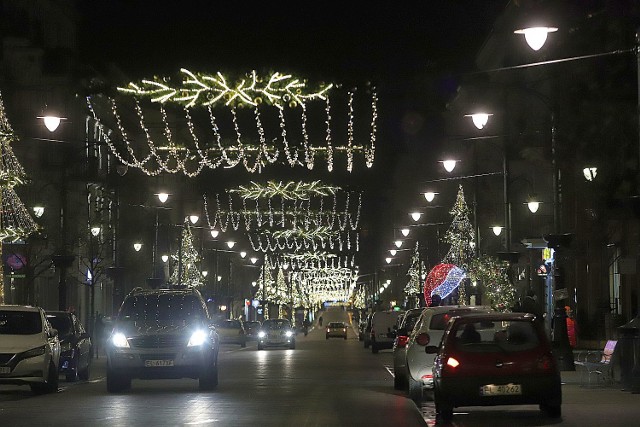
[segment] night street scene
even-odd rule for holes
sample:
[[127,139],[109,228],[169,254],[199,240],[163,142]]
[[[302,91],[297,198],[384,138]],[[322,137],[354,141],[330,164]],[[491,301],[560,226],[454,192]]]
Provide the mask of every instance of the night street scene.
[[414,0],[399,2],[269,2],[97,0],[0,0],[0,426],[635,426],[640,418],[640,7],[638,0]]

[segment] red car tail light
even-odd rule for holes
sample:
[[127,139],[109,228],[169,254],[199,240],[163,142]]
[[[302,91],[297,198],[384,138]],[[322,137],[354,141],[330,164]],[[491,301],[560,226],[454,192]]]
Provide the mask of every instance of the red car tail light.
[[460,362],[456,360],[456,359],[452,357],[448,357],[446,364],[447,366],[455,369],[456,368],[460,365]]
[[430,336],[426,333],[420,333],[416,338],[416,343],[421,346],[425,346],[429,344],[430,340]]
[[541,357],[537,360],[537,369],[542,372],[551,372],[555,370],[555,361],[552,355],[547,353]]
[[398,336],[396,340],[396,346],[399,348],[404,348],[406,345],[408,341],[409,336]]

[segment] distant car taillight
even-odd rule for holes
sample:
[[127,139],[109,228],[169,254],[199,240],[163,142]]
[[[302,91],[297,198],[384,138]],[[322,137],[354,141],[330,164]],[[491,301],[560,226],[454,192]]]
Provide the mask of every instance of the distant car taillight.
[[402,336],[398,336],[396,340],[396,346],[399,348],[404,348],[406,345],[408,341],[409,337],[408,336],[400,335]]
[[416,343],[421,346],[425,346],[429,344],[430,340],[430,336],[426,333],[420,333],[416,338]]

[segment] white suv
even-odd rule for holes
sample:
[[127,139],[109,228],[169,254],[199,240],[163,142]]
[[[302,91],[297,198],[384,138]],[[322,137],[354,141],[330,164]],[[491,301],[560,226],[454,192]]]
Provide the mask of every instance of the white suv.
[[38,307],[7,305],[0,305],[0,384],[29,385],[34,393],[48,393],[58,391],[58,374],[60,351],[60,345],[57,331],[50,324],[46,318],[44,311]]
[[482,306],[438,306],[425,308],[416,323],[406,345],[406,369],[409,397],[418,402],[423,400],[423,390],[432,390],[434,386],[432,372],[435,356],[434,354],[426,354],[425,345],[439,346],[450,317],[489,312],[493,311],[490,307]]

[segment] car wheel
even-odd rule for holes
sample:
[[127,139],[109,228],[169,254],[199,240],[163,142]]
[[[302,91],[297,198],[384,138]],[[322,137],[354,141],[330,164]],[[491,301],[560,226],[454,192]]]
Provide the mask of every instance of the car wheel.
[[205,391],[209,391],[213,390],[217,387],[218,383],[218,369],[217,362],[211,364],[205,371],[203,375],[199,379],[199,389]]
[[51,393],[57,392],[58,388],[58,382],[59,376],[58,371],[53,363],[54,362],[50,362],[49,369],[48,368],[46,383],[42,383],[36,384],[31,385],[31,389],[34,393],[38,394]]
[[107,368],[107,391],[110,393],[115,393],[120,392],[127,389],[131,387],[131,378],[125,376],[114,372],[109,368]]
[[561,416],[561,407],[562,406],[558,405],[540,404],[540,410],[552,418],[560,418]]
[[435,401],[436,417],[436,421],[440,421],[445,423],[449,423],[453,417],[453,407],[449,404],[441,400],[436,398]]
[[398,390],[402,390],[404,388],[405,380],[404,378],[396,373],[394,375],[394,389]]
[[264,346],[260,344],[258,344],[257,347],[258,350],[263,350],[264,348]]
[[407,384],[409,397],[415,402],[423,402],[423,390],[421,382],[415,381],[409,374],[407,377]]

